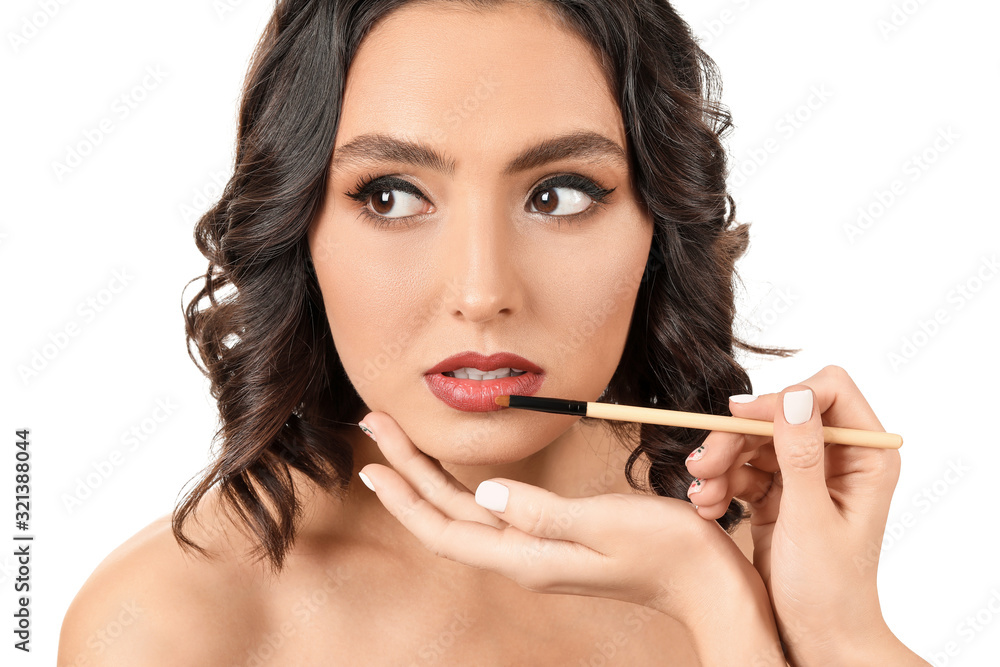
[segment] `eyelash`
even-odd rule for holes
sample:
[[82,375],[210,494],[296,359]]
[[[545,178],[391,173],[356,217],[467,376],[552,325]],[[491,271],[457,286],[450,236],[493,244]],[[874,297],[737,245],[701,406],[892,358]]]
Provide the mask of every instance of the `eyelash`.
[[[348,197],[363,204],[360,213],[368,219],[378,228],[393,226],[407,227],[406,219],[420,216],[409,216],[405,218],[389,218],[372,212],[367,205],[369,198],[377,192],[398,190],[426,201],[426,197],[413,185],[407,181],[394,176],[374,176],[369,174],[358,180],[353,191],[344,193]],[[529,198],[530,202],[541,192],[558,187],[568,187],[582,192],[594,201],[594,205],[583,212],[570,215],[556,216],[538,212],[556,219],[557,225],[565,219],[572,223],[580,222],[592,214],[606,202],[608,197],[616,188],[606,189],[586,178],[577,174],[561,174],[547,180],[534,190]]]

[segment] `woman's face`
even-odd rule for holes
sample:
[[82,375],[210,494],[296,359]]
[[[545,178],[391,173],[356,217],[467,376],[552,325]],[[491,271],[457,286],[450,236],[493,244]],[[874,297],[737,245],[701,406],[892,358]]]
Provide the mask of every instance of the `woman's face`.
[[[482,13],[451,4],[406,5],[385,18],[364,40],[348,73],[325,203],[309,231],[309,243],[336,348],[346,372],[368,408],[391,415],[421,450],[443,461],[469,466],[514,462],[535,453],[567,431],[578,418],[495,407],[494,393],[522,393],[594,401],[604,392],[621,356],[654,228],[648,212],[638,204],[629,173],[623,123],[613,95],[588,44],[536,6],[510,6]],[[518,354],[537,368],[518,380],[451,379],[429,371],[450,356],[464,352]],[[525,362],[499,364],[524,371]]]

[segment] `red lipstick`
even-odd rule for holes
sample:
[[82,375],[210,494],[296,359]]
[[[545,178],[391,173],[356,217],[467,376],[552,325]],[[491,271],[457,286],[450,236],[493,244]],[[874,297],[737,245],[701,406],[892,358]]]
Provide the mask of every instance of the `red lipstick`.
[[[487,356],[471,350],[446,358],[425,373],[425,381],[431,392],[446,404],[458,410],[472,412],[483,412],[504,409],[493,401],[497,396],[514,394],[531,395],[538,391],[544,381],[544,373],[540,367],[518,355],[506,352],[497,353]],[[515,376],[484,380],[456,378],[444,375],[463,368],[475,369],[483,373],[501,368],[510,368],[512,373],[516,370],[525,372]]]

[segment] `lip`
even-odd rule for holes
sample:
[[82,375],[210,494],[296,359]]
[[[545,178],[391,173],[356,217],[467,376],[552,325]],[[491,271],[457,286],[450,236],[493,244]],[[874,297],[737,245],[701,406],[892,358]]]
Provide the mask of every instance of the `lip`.
[[466,351],[454,355],[445,359],[426,372],[427,375],[453,371],[460,368],[467,367],[477,368],[483,371],[490,371],[502,368],[508,367],[541,375],[543,371],[540,367],[518,355],[507,352],[500,352],[487,356],[475,351]]
[[[480,353],[468,351],[448,357],[425,373],[425,382],[432,393],[450,407],[467,412],[485,412],[506,409],[493,401],[497,396],[514,394],[521,395],[531,395],[538,391],[545,379],[542,369],[535,364],[515,354],[503,352],[487,356]],[[525,371],[521,376],[489,380],[478,380],[451,378],[442,374],[463,367],[477,368],[484,371],[489,371],[507,367]]]

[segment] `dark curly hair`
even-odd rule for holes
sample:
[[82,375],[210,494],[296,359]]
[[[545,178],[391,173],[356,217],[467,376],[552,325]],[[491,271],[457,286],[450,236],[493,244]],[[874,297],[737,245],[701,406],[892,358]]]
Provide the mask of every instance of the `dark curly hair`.
[[[184,309],[189,356],[194,340],[219,408],[221,426],[213,438],[214,460],[174,509],[172,529],[181,546],[209,554],[185,535],[182,528],[202,497],[218,483],[224,509],[258,546],[253,554],[279,571],[293,542],[301,507],[289,468],[295,468],[323,489],[342,495],[350,482],[353,454],[341,424],[357,422],[364,407],[336,353],[308,246],[307,232],[323,201],[347,71],[362,40],[377,21],[411,0],[280,0],[254,52],[241,100],[234,172],[218,202],[196,223],[195,242],[209,262],[203,286]],[[721,139],[731,128],[731,116],[717,101],[719,86],[716,65],[694,40],[691,30],[666,0],[540,0],[568,27],[590,41],[623,117],[635,187],[655,223],[654,237],[621,361],[600,400],[727,415],[729,395],[752,391],[748,375],[733,357],[734,346],[759,354],[786,355],[792,351],[750,345],[733,335],[735,262],[748,246],[748,225],[735,225],[735,205],[726,188],[727,156]],[[643,424],[625,471],[632,487],[684,500],[691,477],[685,466],[686,455],[706,438],[707,431]],[[735,498],[718,523],[729,532],[745,518],[745,507]],[[613,421],[607,424],[623,444],[636,437],[636,425]],[[633,468],[644,453],[648,460],[648,488],[637,482]],[[453,0],[486,11],[509,0]]]

